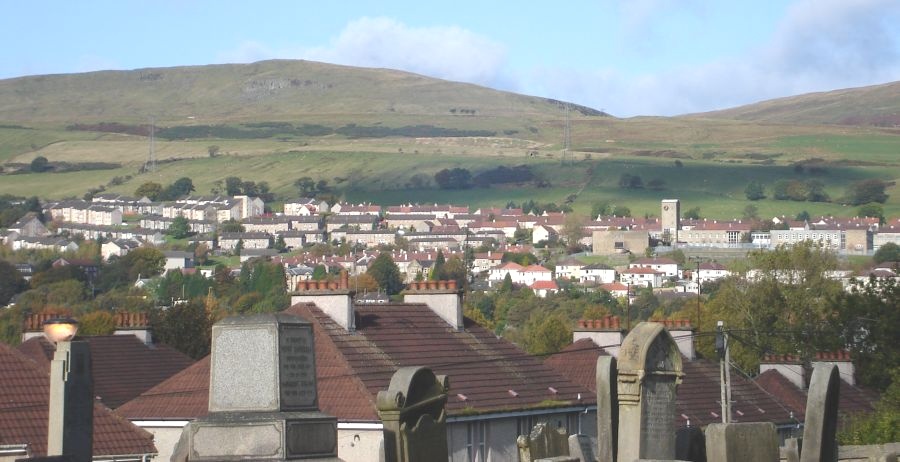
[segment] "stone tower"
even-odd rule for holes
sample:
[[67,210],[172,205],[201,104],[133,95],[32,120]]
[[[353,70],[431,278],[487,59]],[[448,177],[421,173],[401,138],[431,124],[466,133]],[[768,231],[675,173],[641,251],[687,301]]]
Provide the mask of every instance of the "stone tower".
[[677,242],[678,238],[678,231],[680,227],[680,201],[677,199],[664,199],[661,203],[661,230],[664,235],[667,231],[670,237],[672,243]]

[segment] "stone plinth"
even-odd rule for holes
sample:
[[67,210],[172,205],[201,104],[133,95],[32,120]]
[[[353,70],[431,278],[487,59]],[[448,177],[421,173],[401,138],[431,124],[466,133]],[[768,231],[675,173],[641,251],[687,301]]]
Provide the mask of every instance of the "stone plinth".
[[210,381],[209,414],[185,427],[173,460],[202,461],[272,460],[337,460],[337,419],[319,412],[317,398],[314,337],[311,324],[297,317],[284,314],[267,314],[227,318],[213,325]]

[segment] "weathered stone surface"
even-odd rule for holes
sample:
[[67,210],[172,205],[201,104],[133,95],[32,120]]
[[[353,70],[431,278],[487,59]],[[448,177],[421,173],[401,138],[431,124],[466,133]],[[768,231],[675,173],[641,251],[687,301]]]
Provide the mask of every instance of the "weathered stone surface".
[[800,462],[834,462],[838,460],[838,448],[836,439],[838,402],[840,390],[840,378],[837,366],[832,364],[822,364],[815,367],[812,374],[807,400],[802,447],[800,454]]
[[592,462],[598,460],[594,455],[594,450],[589,435],[571,435],[568,439],[569,455],[576,460],[585,461],[590,461]]
[[676,458],[693,462],[707,462],[705,436],[702,430],[698,427],[687,427],[685,428],[679,428],[676,432]]
[[448,456],[445,407],[449,382],[445,376],[435,376],[430,369],[422,367],[402,367],[393,375],[388,390],[381,390],[376,397],[377,410],[384,427],[384,461],[389,462],[410,462],[432,460],[446,460]]
[[629,462],[642,458],[675,459],[675,430],[674,425],[676,389],[683,375],[681,357],[676,344],[664,326],[658,323],[642,322],[631,331],[623,343],[618,360],[617,392],[619,403],[619,417],[617,462]]
[[317,409],[314,344],[311,324],[294,316],[279,314],[268,314],[227,318],[213,326],[213,341],[209,406],[210,412],[273,411],[297,411]]
[[765,423],[749,423],[711,424],[706,427],[706,453],[708,460],[719,462],[779,462],[779,454],[778,437],[774,424],[767,422]]
[[314,361],[315,357],[313,333],[309,323],[299,318],[283,314],[229,317],[213,325],[209,410],[210,414],[186,425],[171,461],[295,460],[293,459],[337,461],[337,419],[318,411]]
[[617,391],[617,362],[615,358],[610,356],[601,356],[597,358],[596,369],[597,415],[597,460],[615,462],[617,453],[619,418],[619,407]]
[[565,429],[561,429],[551,428],[546,422],[539,422],[534,427],[528,436],[523,435],[518,437],[517,442],[520,462],[532,462],[537,460],[563,456],[569,456],[569,449],[568,436]]

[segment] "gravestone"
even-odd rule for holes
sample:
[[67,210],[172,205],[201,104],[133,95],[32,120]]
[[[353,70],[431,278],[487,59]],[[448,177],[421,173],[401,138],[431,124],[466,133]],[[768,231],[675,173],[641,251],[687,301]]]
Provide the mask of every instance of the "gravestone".
[[581,461],[588,461],[593,462],[598,459],[594,456],[594,449],[589,436],[581,434],[577,434],[569,436],[568,440],[569,454],[573,459]]
[[619,416],[619,406],[617,394],[617,363],[615,358],[610,356],[599,356],[596,365],[597,418],[597,460],[602,461],[615,462],[617,453]]
[[651,459],[672,460],[675,456],[675,438],[676,390],[683,377],[681,356],[675,342],[661,323],[643,322],[635,327],[624,340],[618,357],[617,392],[619,407],[617,462],[632,462],[638,459]]
[[787,438],[781,452],[783,456],[782,458],[788,462],[800,462],[800,457],[801,441],[797,438]]
[[779,462],[779,445],[777,433],[774,424],[770,422],[759,422],[757,423],[719,423],[711,424],[706,427],[706,454],[709,460],[719,462]]
[[800,462],[833,462],[838,460],[838,449],[836,437],[837,425],[838,402],[840,389],[840,378],[837,366],[832,364],[828,365],[815,365],[812,375],[808,392],[802,446],[800,453]]
[[561,460],[568,460],[569,450],[568,435],[564,428],[553,428],[545,422],[540,422],[534,426],[529,435],[520,435],[517,439],[517,444],[520,462],[535,462],[539,460],[565,456],[567,458]]
[[377,411],[383,423],[384,445],[384,462],[410,462],[434,460],[447,460],[448,454],[445,405],[450,384],[446,376],[435,376],[430,369],[422,367],[402,367],[395,372],[391,379],[388,390],[379,391],[376,400]]
[[702,430],[698,427],[685,427],[679,428],[676,432],[676,459],[694,462],[707,462],[705,436]]
[[318,411],[314,340],[311,324],[297,317],[285,314],[265,314],[226,318],[213,326],[209,398],[209,414],[187,425],[175,453],[187,461],[269,460],[337,460],[337,419]]

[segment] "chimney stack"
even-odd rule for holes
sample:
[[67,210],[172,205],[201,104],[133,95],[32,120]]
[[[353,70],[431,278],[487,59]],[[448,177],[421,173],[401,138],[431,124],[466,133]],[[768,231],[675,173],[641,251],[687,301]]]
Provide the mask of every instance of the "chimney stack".
[[335,282],[307,280],[298,282],[291,296],[291,304],[304,303],[313,303],[334,321],[349,332],[353,332],[355,328],[355,320],[352,299],[354,292],[349,289],[349,273],[342,269],[339,281]]
[[462,330],[464,326],[461,293],[455,280],[444,280],[440,281],[423,281],[410,283],[404,293],[404,303],[421,303],[426,305],[452,327],[457,330]]
[[760,374],[772,369],[776,370],[782,376],[802,390],[806,389],[805,373],[802,360],[797,356],[787,354],[785,355],[776,355],[766,354],[760,364]]
[[620,319],[616,316],[607,316],[601,319],[589,320],[579,320],[573,330],[573,341],[577,341],[586,338],[591,340],[597,345],[606,351],[609,355],[617,358],[625,333],[621,326]]
[[663,324],[675,341],[682,355],[689,360],[695,360],[696,356],[693,339],[694,328],[691,325],[690,320],[686,319],[676,319],[674,320],[655,320],[651,321]]

